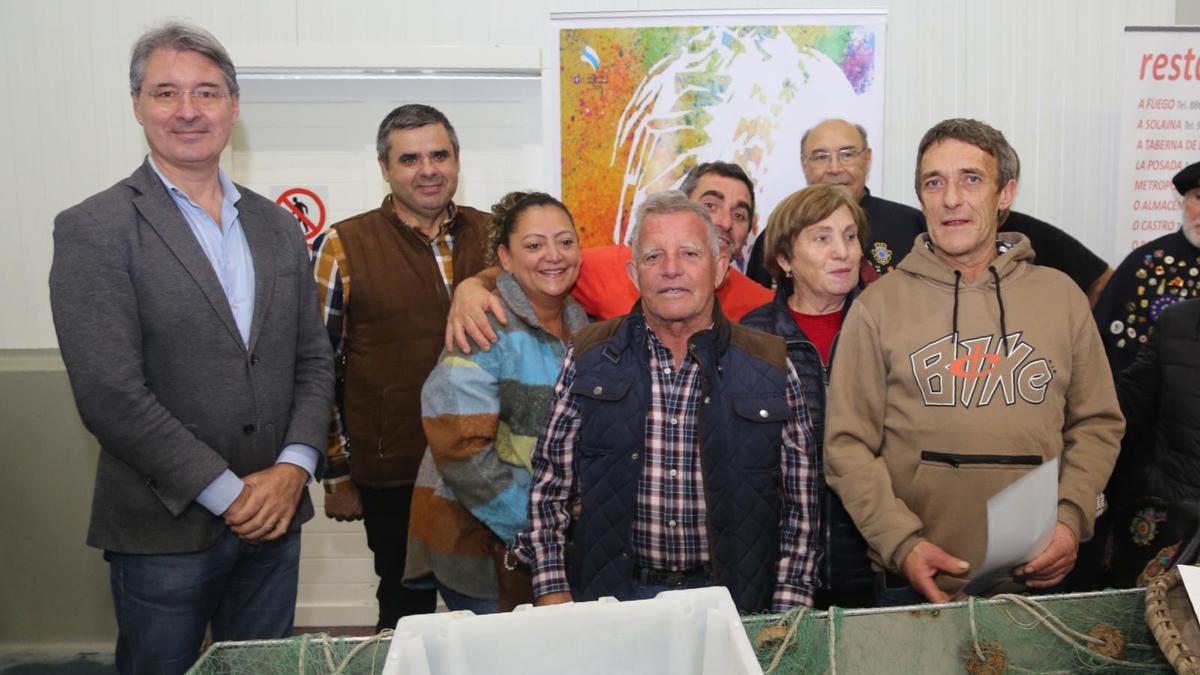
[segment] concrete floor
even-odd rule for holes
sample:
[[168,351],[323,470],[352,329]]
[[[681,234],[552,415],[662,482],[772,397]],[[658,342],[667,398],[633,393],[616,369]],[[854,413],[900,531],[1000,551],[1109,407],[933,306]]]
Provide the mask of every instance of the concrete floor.
[[60,649],[48,649],[44,650],[26,650],[6,652],[0,652],[0,674],[5,675],[117,675],[111,652],[73,652]]

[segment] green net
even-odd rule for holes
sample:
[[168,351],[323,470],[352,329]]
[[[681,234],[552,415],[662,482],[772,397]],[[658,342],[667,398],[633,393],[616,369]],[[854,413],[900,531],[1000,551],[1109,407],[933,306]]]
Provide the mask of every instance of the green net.
[[[1007,596],[944,605],[820,612],[800,609],[784,614],[743,616],[743,625],[765,673],[966,673],[977,675],[1008,673],[1171,673],[1144,619],[1143,591],[1136,589],[1043,597]],[[189,672],[198,675],[215,675],[251,673],[317,675],[381,673],[390,644],[390,632],[368,638],[332,638],[321,635],[307,635],[285,640],[214,644]]]
[[1128,590],[1040,597],[1007,595],[936,606],[818,612],[794,611],[785,615],[758,615],[744,618],[743,623],[766,673],[967,673],[974,675],[1009,673],[1172,673],[1144,620],[1143,590]]
[[385,631],[377,635],[365,638],[334,638],[324,634],[303,635],[284,640],[269,640],[238,642],[222,642],[213,644],[189,671],[189,675],[243,675],[251,673],[266,675],[374,675],[382,672],[391,641],[391,631]]

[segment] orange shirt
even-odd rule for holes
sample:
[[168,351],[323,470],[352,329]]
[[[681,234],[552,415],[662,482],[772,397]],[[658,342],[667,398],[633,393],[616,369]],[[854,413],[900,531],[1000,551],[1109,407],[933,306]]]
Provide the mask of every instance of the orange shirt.
[[[572,295],[593,318],[604,320],[629,313],[640,297],[625,268],[631,257],[631,249],[627,246],[610,245],[583,249],[582,254],[582,265]],[[749,311],[773,300],[773,292],[731,268],[725,281],[717,290],[716,294],[723,312],[730,321],[737,322]]]

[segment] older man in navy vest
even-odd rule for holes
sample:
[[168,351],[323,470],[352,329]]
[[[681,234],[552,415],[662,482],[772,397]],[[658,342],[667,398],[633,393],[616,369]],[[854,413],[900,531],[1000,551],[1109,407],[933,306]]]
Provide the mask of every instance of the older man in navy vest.
[[664,590],[713,585],[726,585],[739,609],[748,613],[811,604],[814,577],[815,479],[820,473],[808,451],[812,432],[797,376],[788,362],[782,339],[729,323],[713,295],[728,266],[709,215],[679,191],[651,195],[637,211],[628,271],[642,297],[633,313],[591,326],[577,334],[557,384],[555,409],[535,451],[530,528],[519,536],[516,554],[531,564],[537,605],[614,596],[622,600],[649,598]]

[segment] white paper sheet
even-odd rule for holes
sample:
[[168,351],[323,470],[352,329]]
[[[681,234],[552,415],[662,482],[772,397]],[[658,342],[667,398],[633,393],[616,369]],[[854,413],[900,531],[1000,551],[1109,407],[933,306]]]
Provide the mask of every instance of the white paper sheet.
[[1200,616],[1200,567],[1192,565],[1178,565],[1178,566],[1184,586],[1192,605],[1193,610],[1196,616]]
[[987,506],[988,519],[987,524],[988,537],[985,558],[964,591],[970,596],[986,591],[1002,577],[1009,574],[1019,563],[1026,562],[1039,553],[1049,544],[1057,522],[1059,463],[1057,456],[1030,472],[989,499]]

